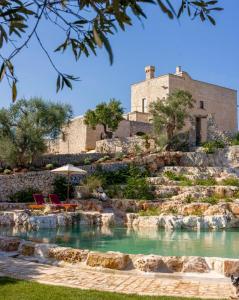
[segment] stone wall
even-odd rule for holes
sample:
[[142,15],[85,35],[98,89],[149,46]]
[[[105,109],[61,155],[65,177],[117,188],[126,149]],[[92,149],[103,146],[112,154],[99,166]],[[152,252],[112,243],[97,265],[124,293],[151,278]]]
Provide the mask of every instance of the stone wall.
[[33,162],[33,164],[37,167],[44,167],[48,164],[52,164],[57,166],[61,166],[66,164],[83,165],[85,160],[85,159],[89,159],[91,161],[95,161],[99,159],[104,156],[100,153],[76,153],[74,154],[49,154],[43,155]]
[[[38,171],[36,172],[18,173],[11,175],[0,175],[0,202],[10,201],[9,196],[10,195],[19,191],[23,190],[27,188],[35,188],[40,190],[44,194],[49,194],[52,190],[52,184],[57,174],[54,174],[49,171]],[[103,170],[110,171],[115,171],[119,169],[127,166],[128,164],[120,162],[116,163],[110,164],[101,164]],[[92,164],[94,165],[82,166],[81,168],[87,171],[89,175],[94,173],[97,167],[97,164]],[[84,176],[85,175],[75,175],[70,177],[73,184],[77,185]]]
[[119,138],[107,139],[99,141],[96,142],[96,151],[102,153],[114,153],[121,152],[129,154],[132,153],[136,154],[138,152],[140,153],[155,150],[155,144],[154,140],[151,139],[147,142],[144,138],[135,136],[136,137]]

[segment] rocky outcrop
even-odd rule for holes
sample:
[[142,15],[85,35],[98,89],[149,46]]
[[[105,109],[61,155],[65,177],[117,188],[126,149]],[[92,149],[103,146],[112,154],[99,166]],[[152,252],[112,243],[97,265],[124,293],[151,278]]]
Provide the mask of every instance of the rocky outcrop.
[[231,226],[230,225],[232,221],[231,216],[225,215],[198,216],[163,215],[155,216],[139,216],[136,214],[127,214],[127,225],[138,228],[142,227],[155,228],[156,231],[158,228],[173,229],[178,229],[182,228],[187,229],[224,229]]
[[116,252],[109,252],[105,253],[95,252],[90,252],[88,255],[86,263],[88,266],[95,267],[100,267],[118,270],[121,270],[126,269],[130,261],[129,259],[129,255]]

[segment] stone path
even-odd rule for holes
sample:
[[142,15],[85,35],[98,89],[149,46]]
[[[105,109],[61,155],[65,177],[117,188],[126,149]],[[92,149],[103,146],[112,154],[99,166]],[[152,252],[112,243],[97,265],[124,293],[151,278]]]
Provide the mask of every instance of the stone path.
[[214,299],[228,299],[233,294],[233,290],[229,280],[225,279],[197,278],[181,278],[165,276],[140,275],[131,274],[128,272],[121,273],[123,272],[107,272],[83,269],[76,265],[60,267],[41,264],[18,259],[4,257],[0,257],[0,276],[6,276],[20,279],[33,280],[42,283],[67,286],[76,288],[87,289],[124,293],[135,293],[143,295],[154,295],[158,296],[162,295],[192,297],[196,297]]

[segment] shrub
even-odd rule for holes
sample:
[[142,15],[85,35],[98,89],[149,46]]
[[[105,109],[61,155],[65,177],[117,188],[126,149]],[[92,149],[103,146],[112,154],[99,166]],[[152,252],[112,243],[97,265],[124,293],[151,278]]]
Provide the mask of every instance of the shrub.
[[3,173],[6,175],[8,175],[12,173],[13,172],[9,169],[5,169]]
[[184,200],[185,203],[189,204],[193,202],[195,202],[195,200],[192,195],[187,195]]
[[[53,193],[58,195],[61,201],[65,201],[67,198],[67,193],[68,183],[66,177],[60,176],[56,176],[53,182]],[[74,197],[74,187],[70,182],[70,190],[69,197],[72,198]]]
[[129,177],[127,181],[127,184],[124,190],[124,197],[130,199],[144,199],[149,200],[153,199],[153,194],[149,184],[148,183],[145,177]]
[[221,183],[226,186],[235,186],[239,187],[239,180],[238,178],[230,177],[231,178],[227,178],[223,179]]
[[231,145],[239,145],[239,132],[232,138],[231,143]]
[[3,173],[4,171],[4,169],[0,167],[0,173]]
[[123,158],[124,154],[121,152],[117,152],[115,155],[115,159],[119,161],[121,161]]
[[206,179],[196,179],[195,181],[195,185],[208,186],[213,186],[217,184],[216,180],[213,178],[208,178]]
[[139,216],[157,216],[161,214],[161,212],[160,208],[154,207],[156,208],[148,208],[148,209],[144,211],[144,210],[139,211]]
[[111,198],[117,198],[121,199],[124,198],[124,186],[120,185],[110,185],[112,186],[108,186],[106,190],[106,194]]
[[174,173],[176,172],[171,171],[168,171],[164,172],[164,175],[169,179],[173,181],[183,181],[187,180],[187,177],[185,175]]
[[54,166],[51,162],[49,165],[48,163],[45,167],[45,169],[50,170],[51,170],[55,167]]
[[224,148],[225,146],[224,142],[220,141],[210,141],[203,143],[202,146],[205,152],[205,153],[210,154],[214,154],[217,149]]
[[11,202],[20,203],[27,203],[32,202],[34,201],[33,196],[33,194],[37,194],[42,192],[35,188],[27,188],[17,192],[10,195],[9,196]]
[[89,158],[85,158],[83,163],[85,164],[83,165],[90,165],[92,162],[93,161]]
[[103,180],[99,177],[92,175],[90,176],[88,176],[85,180],[83,185],[88,189],[90,193],[91,193],[97,189],[97,188],[102,187]]
[[213,195],[213,196],[208,197],[204,198],[202,198],[198,201],[200,202],[207,203],[214,205],[219,203],[218,202],[220,201],[220,198],[217,197]]

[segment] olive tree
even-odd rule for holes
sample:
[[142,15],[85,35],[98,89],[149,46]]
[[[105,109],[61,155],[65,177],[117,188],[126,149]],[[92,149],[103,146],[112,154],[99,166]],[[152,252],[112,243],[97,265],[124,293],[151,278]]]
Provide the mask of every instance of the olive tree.
[[56,139],[60,133],[62,128],[70,119],[72,115],[72,111],[69,105],[47,102],[39,98],[33,98],[29,100],[19,100],[16,104],[12,104],[9,109],[0,109],[0,160],[13,166],[25,166],[32,163],[33,159],[43,153],[47,149],[46,140],[49,139]]
[[88,56],[97,54],[97,48],[105,47],[109,55],[110,63],[113,64],[113,53],[109,41],[109,37],[113,35],[120,29],[124,31],[129,26],[133,25],[135,18],[141,19],[147,18],[145,11],[145,5],[158,5],[161,11],[171,19],[178,19],[185,13],[192,19],[199,18],[203,21],[208,21],[215,25],[214,12],[222,10],[218,5],[218,1],[195,0],[179,0],[176,5],[172,0],[79,0],[0,0],[0,7],[0,80],[5,79],[7,80],[12,90],[12,99],[15,101],[17,97],[17,83],[18,79],[14,66],[14,60],[19,53],[28,47],[33,39],[37,41],[40,48],[48,59],[50,64],[55,71],[57,76],[56,85],[57,92],[65,86],[72,88],[72,81],[78,80],[78,76],[67,74],[56,65],[49,49],[43,37],[39,32],[40,25],[45,24],[53,26],[54,34],[60,37],[61,41],[53,50],[56,52],[64,52],[68,49],[72,52],[74,59],[77,60],[83,55]]
[[155,134],[159,138],[165,134],[166,136],[166,143],[170,142],[174,137],[177,131],[182,129],[185,124],[185,120],[189,117],[189,110],[192,108],[195,101],[190,93],[186,91],[182,90],[176,90],[169,94],[167,98],[162,99],[158,99],[157,101],[151,103],[150,108],[150,112],[152,115],[152,121],[154,129]]
[[121,120],[123,120],[123,113],[124,111],[122,105],[121,107],[121,102],[115,99],[110,99],[109,103],[103,102],[97,105],[95,109],[93,110],[89,110],[86,112],[84,120],[85,124],[90,126],[91,128],[96,129],[97,124],[98,125],[102,125],[103,126],[104,136],[102,137],[106,138],[111,136],[111,133],[107,131],[110,130],[113,132],[116,131]]

